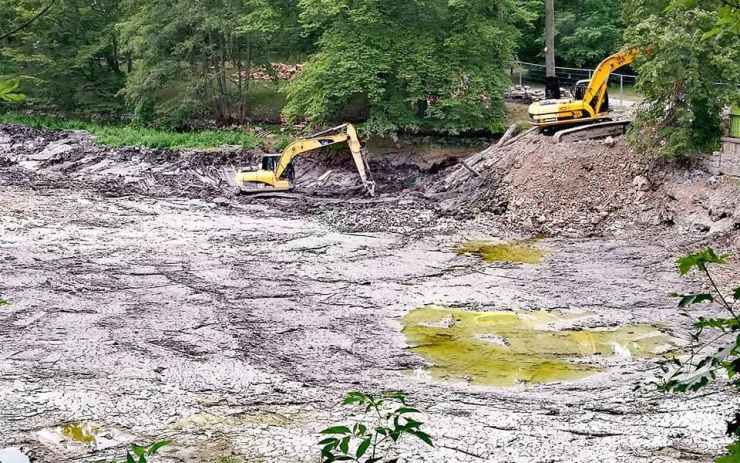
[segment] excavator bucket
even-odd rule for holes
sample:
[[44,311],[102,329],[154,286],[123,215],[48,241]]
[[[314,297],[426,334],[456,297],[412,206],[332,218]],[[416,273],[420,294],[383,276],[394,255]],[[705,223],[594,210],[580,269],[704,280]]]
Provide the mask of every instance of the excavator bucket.
[[374,197],[375,182],[369,178],[369,168],[360,142],[356,130],[352,124],[347,124],[346,129],[348,137],[348,143],[359,175],[363,186],[371,197]]

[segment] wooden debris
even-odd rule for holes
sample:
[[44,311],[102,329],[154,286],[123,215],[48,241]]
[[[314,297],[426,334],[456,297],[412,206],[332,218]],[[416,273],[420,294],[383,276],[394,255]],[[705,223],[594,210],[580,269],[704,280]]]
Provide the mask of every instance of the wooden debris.
[[461,163],[466,169],[475,175],[479,177],[481,174],[470,166],[465,160],[462,160]]
[[503,146],[508,140],[515,136],[517,128],[516,124],[512,124],[497,143],[496,146],[499,147]]
[[316,179],[320,182],[323,182],[332,174],[333,170],[330,169]]
[[532,133],[539,131],[539,127],[535,126],[523,132],[517,136],[506,142],[503,146],[507,146],[516,142]]

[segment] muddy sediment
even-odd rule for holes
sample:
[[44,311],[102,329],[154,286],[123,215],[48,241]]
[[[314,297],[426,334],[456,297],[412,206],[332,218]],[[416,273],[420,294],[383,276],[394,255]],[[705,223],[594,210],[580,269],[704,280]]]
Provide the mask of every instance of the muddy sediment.
[[[23,447],[42,462],[97,461],[118,454],[131,442],[146,443],[165,437],[174,439],[161,460],[203,462],[223,454],[258,462],[315,462],[318,430],[349,419],[337,403],[348,390],[407,390],[438,446],[433,449],[402,442],[403,454],[414,462],[656,461],[711,461],[724,445],[725,420],[734,412],[735,395],[717,390],[690,397],[632,390],[635,383],[659,373],[657,358],[666,342],[633,351],[613,334],[642,337],[658,331],[681,347],[689,328],[666,293],[689,289],[694,283],[677,278],[672,263],[681,248],[695,243],[679,234],[661,239],[609,236],[542,238],[535,243],[541,257],[531,262],[489,261],[455,250],[471,240],[510,243],[519,240],[491,209],[468,216],[446,212],[423,182],[445,170],[403,182],[415,169],[388,171],[388,185],[377,200],[369,200],[345,190],[332,197],[324,185],[306,186],[305,196],[254,200],[228,195],[228,173],[242,163],[252,162],[259,153],[220,154],[220,160],[193,154],[113,153],[86,141],[69,141],[74,135],[5,134],[0,166],[0,290],[11,303],[0,310],[0,447]],[[535,381],[522,374],[505,387],[453,380],[409,373],[434,369],[434,358],[414,350],[420,345],[403,330],[415,308],[431,305],[517,318],[537,312],[568,321],[546,328],[559,330],[568,351],[557,360],[589,374]],[[463,346],[475,357],[477,343],[501,347],[512,328],[468,331],[462,316],[458,328],[477,337]],[[572,348],[593,332],[611,333],[593,351],[573,353]],[[339,166],[334,182],[350,185],[352,172]],[[304,173],[325,171],[326,165],[307,163]],[[51,144],[65,151],[39,156]]]

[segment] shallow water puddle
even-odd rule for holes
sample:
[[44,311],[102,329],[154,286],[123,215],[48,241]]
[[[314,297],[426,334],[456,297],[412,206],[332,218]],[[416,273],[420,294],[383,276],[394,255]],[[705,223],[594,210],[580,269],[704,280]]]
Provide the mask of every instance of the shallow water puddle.
[[477,312],[434,306],[425,306],[414,310],[402,318],[403,331],[412,350],[423,357],[433,365],[426,370],[433,378],[452,381],[467,381],[475,385],[510,386],[520,382],[539,383],[583,378],[604,369],[587,362],[590,356],[652,357],[667,352],[674,347],[671,338],[649,325],[627,325],[614,329],[596,329],[578,330],[557,328],[588,316],[587,314],[568,314],[560,311],[505,312]]
[[65,424],[60,427],[60,433],[65,437],[73,440],[77,442],[91,445],[95,443],[98,434],[100,430],[100,428],[89,423],[76,423],[74,424]]
[[488,262],[510,262],[534,264],[540,263],[547,253],[530,242],[523,241],[519,242],[495,244],[487,241],[475,240],[470,240],[458,245],[455,249],[455,253],[474,255]]
[[119,445],[128,441],[128,437],[114,429],[105,428],[105,430],[96,424],[88,422],[81,422],[79,423],[69,423],[38,431],[36,434],[41,442],[51,447],[60,449],[81,448],[89,447],[98,450],[110,448]]

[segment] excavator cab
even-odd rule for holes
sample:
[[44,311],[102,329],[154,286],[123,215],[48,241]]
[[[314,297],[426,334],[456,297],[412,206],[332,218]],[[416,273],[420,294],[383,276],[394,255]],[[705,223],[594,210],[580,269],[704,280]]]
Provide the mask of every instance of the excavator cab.
[[[275,171],[282,155],[280,154],[267,154],[262,157],[261,164],[261,170],[266,171]],[[295,171],[294,166],[291,161],[286,167],[282,175],[286,180],[293,181],[295,177]]]
[[[572,91],[574,100],[583,100],[585,96],[590,80],[578,80],[574,85]],[[608,111],[609,109],[608,88],[604,90],[602,105],[601,106],[601,111],[604,112]]]
[[574,100],[583,100],[585,93],[589,83],[589,80],[578,80],[574,85],[572,91]]

